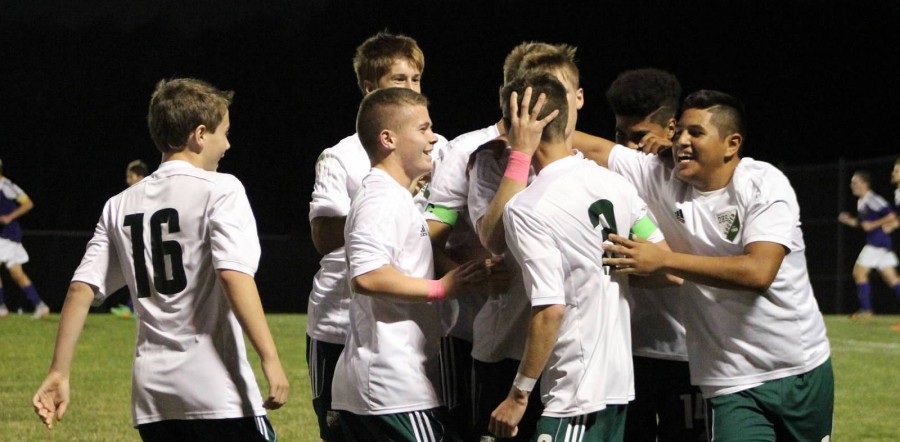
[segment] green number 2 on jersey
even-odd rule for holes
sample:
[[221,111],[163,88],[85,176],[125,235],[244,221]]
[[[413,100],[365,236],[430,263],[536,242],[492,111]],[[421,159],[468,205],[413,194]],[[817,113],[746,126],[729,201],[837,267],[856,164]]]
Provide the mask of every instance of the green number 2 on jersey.
[[610,200],[601,199],[591,204],[588,210],[588,214],[593,227],[601,226],[603,230],[601,230],[603,241],[607,240],[610,233],[618,233],[613,204]]

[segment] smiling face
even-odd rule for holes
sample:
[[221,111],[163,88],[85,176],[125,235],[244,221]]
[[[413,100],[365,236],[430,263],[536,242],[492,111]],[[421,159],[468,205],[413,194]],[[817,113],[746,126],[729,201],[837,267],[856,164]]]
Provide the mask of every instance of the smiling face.
[[714,113],[706,109],[691,108],[684,111],[676,129],[675,145],[672,151],[675,163],[676,176],[683,181],[687,182],[702,191],[716,190],[728,184],[738,161],[737,155],[742,139],[739,133],[721,134],[717,125],[713,123]]
[[378,89],[393,87],[397,87],[409,89],[421,94],[421,72],[411,60],[404,57],[396,57],[393,62],[390,69],[378,79],[376,85],[366,81],[366,92],[370,93]]
[[230,129],[230,116],[227,110],[220,124],[213,131],[205,130],[199,135],[203,144],[203,148],[200,154],[203,169],[210,171],[216,171],[220,160],[228,149],[230,149],[230,144],[228,140],[228,132]]
[[432,160],[431,153],[435,144],[438,140],[432,129],[432,123],[426,106],[420,105],[402,105],[395,111],[393,127],[390,131],[392,138],[394,150],[393,154],[397,156],[405,175],[411,179],[415,179],[422,175],[431,171],[432,167]]

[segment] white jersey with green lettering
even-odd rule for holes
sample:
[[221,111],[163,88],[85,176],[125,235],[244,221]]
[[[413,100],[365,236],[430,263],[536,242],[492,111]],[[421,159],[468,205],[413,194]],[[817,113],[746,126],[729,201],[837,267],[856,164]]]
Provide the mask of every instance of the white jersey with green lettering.
[[732,392],[767,381],[807,372],[825,362],[831,354],[823,320],[809,280],[798,204],[795,193],[785,175],[770,164],[748,158],[741,159],[729,184],[717,191],[703,192],[676,178],[673,168],[654,155],[646,155],[617,145],[609,156],[609,167],[632,183],[650,206],[673,251],[703,256],[726,257],[744,254],[747,245],[754,242],[771,242],[783,246],[787,252],[773,282],[764,293],[722,288],[686,281],[683,290],[686,296],[685,321],[692,384],[701,386],[708,397],[724,392]]
[[621,177],[577,155],[555,161],[543,168],[529,186],[510,200],[504,211],[507,245],[522,269],[525,289],[532,307],[563,305],[565,310],[556,341],[541,377],[541,395],[545,407],[543,415],[558,418],[578,416],[600,410],[611,404],[626,404],[634,398],[629,306],[627,301],[628,277],[611,273],[602,263],[604,252],[603,243],[611,233],[627,237],[633,234],[657,243],[663,240],[662,235],[647,215],[647,207],[634,188]]

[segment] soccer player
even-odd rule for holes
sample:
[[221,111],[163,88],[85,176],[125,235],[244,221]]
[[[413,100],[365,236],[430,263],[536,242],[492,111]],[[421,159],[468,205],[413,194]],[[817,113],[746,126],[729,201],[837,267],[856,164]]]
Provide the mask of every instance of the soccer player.
[[[373,167],[356,133],[320,153],[316,166],[316,174],[309,214],[313,244],[322,257],[319,270],[314,277],[308,303],[307,336],[307,356],[314,407],[318,420],[321,440],[339,442],[342,436],[338,414],[331,406],[331,387],[335,364],[344,346],[349,326],[348,308],[350,296],[344,246],[344,228],[351,201],[359,190],[362,179]],[[364,96],[382,88],[399,87],[421,92],[421,79],[425,64],[424,56],[416,41],[409,37],[382,32],[369,38],[356,49],[353,64],[359,87]],[[440,150],[447,140],[437,134],[438,140],[434,150]],[[424,211],[424,198],[419,191],[417,197]]]
[[139,159],[135,159],[129,163],[126,168],[126,185],[131,186],[137,183],[149,174],[149,169],[146,163]]
[[[527,188],[513,196],[505,207],[503,218],[507,245],[522,269],[527,295],[531,308],[524,354],[507,397],[491,415],[490,431],[500,437],[515,436],[537,380],[541,376],[541,397],[545,405],[533,440],[561,442],[571,440],[620,441],[624,430],[626,405],[634,396],[632,376],[627,277],[615,275],[602,267],[603,244],[610,233],[633,234],[659,243],[663,237],[648,216],[646,206],[624,179],[573,152],[572,141],[577,111],[568,107],[566,87],[551,74],[537,73],[514,81],[503,88],[504,109],[509,106],[510,143],[513,149],[504,178],[526,183],[530,164],[537,170],[537,175]],[[540,94],[534,109],[529,112],[532,94]],[[549,109],[559,109],[556,119]],[[523,94],[520,106],[517,94]]]
[[[34,306],[34,312],[31,319],[41,319],[50,315],[50,309],[40,298],[37,291],[29,277],[24,271],[23,265],[29,261],[29,257],[22,244],[22,231],[18,219],[33,208],[34,204],[27,194],[17,185],[3,175],[3,164],[0,160],[0,264],[5,265],[11,276],[24,293],[26,297]],[[2,282],[0,280],[0,317],[8,317],[9,311],[5,303]]]
[[[230,125],[228,108],[234,95],[196,79],[160,80],[150,101],[148,123],[153,141],[162,155],[162,165],[152,175],[108,200],[83,258],[72,279],[61,315],[55,351],[49,373],[33,398],[34,409],[48,429],[64,416],[69,405],[69,378],[76,345],[93,301],[99,301],[127,283],[139,315],[133,376],[132,401],[133,423],[144,441],[276,441],[265,410],[278,408],[286,402],[289,386],[263,312],[254,278],[260,254],[255,220],[243,186],[234,176],[216,172],[220,160],[230,147],[227,137]],[[263,401],[253,371],[245,356],[244,331],[258,354],[270,390]]]
[[885,199],[871,190],[871,175],[866,171],[856,171],[852,177],[850,185],[853,195],[859,198],[857,204],[858,217],[853,217],[849,212],[841,212],[837,218],[841,223],[851,227],[862,229],[866,234],[866,244],[861,251],[853,268],[853,275],[861,308],[850,317],[854,320],[863,319],[871,319],[873,312],[869,275],[872,269],[877,269],[886,285],[893,289],[898,299],[900,299],[900,282],[896,270],[898,259],[892,248],[891,238],[885,227],[889,228],[897,219],[892,207]]
[[[488,429],[491,411],[508,395],[508,388],[515,376],[523,354],[530,314],[530,307],[519,267],[514,261],[507,261],[513,275],[507,291],[491,294],[475,319],[473,352],[476,394],[476,430],[484,437],[493,437]],[[517,164],[505,140],[485,145],[473,154],[473,165],[469,175],[468,209],[471,223],[476,229],[482,244],[495,255],[505,255],[507,260],[512,259],[506,253],[506,241],[502,217],[503,208],[512,196],[525,188],[527,182],[511,179],[504,172]],[[565,86],[569,112],[576,113],[583,105],[583,91],[579,86],[579,72],[574,60],[577,48],[563,44],[553,45],[535,42],[522,52],[518,70],[511,75],[510,79],[530,73],[547,73],[553,75]],[[542,403],[538,398],[539,392],[535,390],[515,440],[529,440],[541,413]]]
[[819,441],[831,438],[834,400],[834,380],[824,322],[810,285],[796,196],[787,178],[771,164],[739,156],[746,136],[743,106],[738,99],[721,92],[702,89],[685,97],[672,151],[673,163],[620,146],[592,153],[595,159],[632,182],[653,211],[672,252],[614,235],[609,238],[618,245],[607,249],[624,257],[606,258],[604,262],[625,274],[663,271],[684,278],[686,336],[692,384],[699,386],[706,400],[707,435],[717,441],[754,440]]
[[[126,168],[126,184],[130,187],[137,183],[149,174],[149,169],[146,164],[142,160],[138,159],[130,162]],[[110,308],[110,312],[114,315],[126,319],[133,318],[134,313],[133,302],[129,296],[127,304],[128,305],[120,304],[114,307]]]
[[[624,441],[696,441],[705,439],[702,397],[697,387],[691,386],[682,309],[683,302],[679,287],[662,287],[650,289],[632,286],[630,292],[632,350],[635,382],[635,399],[628,404]],[[617,143],[633,149],[658,143],[657,150],[671,148],[676,124],[675,118],[681,94],[681,85],[673,74],[654,68],[645,68],[622,72],[607,90],[606,97],[615,115],[615,137]]]
[[[502,118],[497,122],[484,128],[466,133],[455,138],[442,150],[430,184],[426,215],[433,246],[437,255],[459,262],[477,258],[487,258],[492,256],[482,245],[469,217],[468,204],[469,185],[468,170],[470,156],[478,147],[507,133]],[[477,385],[473,385],[472,372],[484,366],[473,367],[474,323],[485,302],[484,294],[461,297],[455,301],[458,305],[458,316],[454,325],[442,342],[442,376],[444,380],[444,401],[457,423],[464,438],[471,439],[478,435],[487,435],[488,415],[496,404],[496,400],[480,401],[483,395],[477,394],[491,388],[494,381],[482,372]],[[527,42],[516,46],[507,56],[503,65],[503,84],[517,73],[523,57],[529,52],[557,50],[546,43]],[[484,359],[486,346],[494,345],[495,331],[488,315],[478,320],[478,348],[474,352]],[[494,268],[493,272],[498,272],[502,265]]]
[[357,119],[357,132],[374,168],[363,178],[346,220],[345,240],[351,290],[347,342],[336,364],[332,388],[334,409],[339,410],[345,438],[351,441],[389,440],[396,441],[462,441],[441,402],[439,354],[442,329],[439,301],[473,291],[466,283],[476,282],[485,276],[483,261],[473,260],[435,280],[433,253],[424,216],[413,200],[409,188],[417,178],[431,170],[433,150],[438,138],[433,132],[425,97],[413,90],[402,88],[386,88],[369,93],[361,103]]

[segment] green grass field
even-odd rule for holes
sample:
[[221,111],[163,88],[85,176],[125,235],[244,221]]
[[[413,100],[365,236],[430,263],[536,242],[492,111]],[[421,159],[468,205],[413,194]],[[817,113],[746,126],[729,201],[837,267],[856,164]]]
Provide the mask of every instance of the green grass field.
[[[135,323],[106,314],[92,314],[81,337],[71,379],[71,404],[65,419],[49,432],[40,424],[30,405],[32,395],[41,382],[50,362],[58,321],[57,314],[41,321],[31,321],[29,315],[13,315],[0,319],[0,441],[139,441],[138,433],[130,427],[130,379]],[[877,316],[869,322],[855,323],[843,316],[828,316],[826,320],[831,341],[836,378],[835,441],[897,441],[897,412],[900,408],[900,382],[897,375],[900,364],[900,333],[890,331],[890,325],[900,321],[898,316]],[[267,316],[292,386],[290,400],[285,407],[269,414],[281,441],[314,441],[318,439],[314,415],[311,406],[307,367],[305,361],[305,315],[273,315]],[[250,349],[251,360],[258,369],[258,362]],[[257,379],[264,379],[257,370]]]

